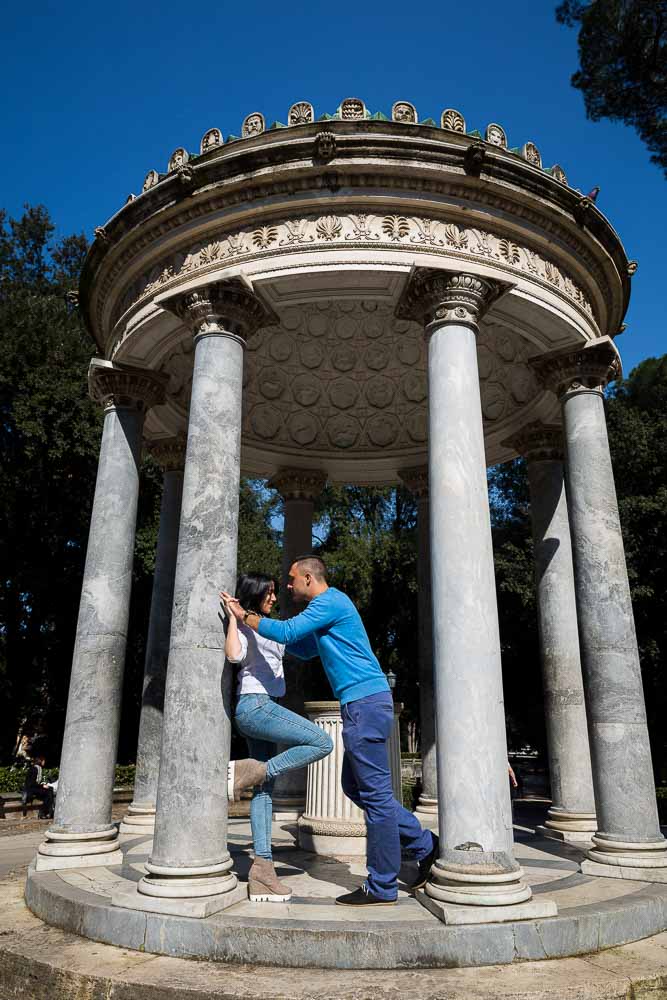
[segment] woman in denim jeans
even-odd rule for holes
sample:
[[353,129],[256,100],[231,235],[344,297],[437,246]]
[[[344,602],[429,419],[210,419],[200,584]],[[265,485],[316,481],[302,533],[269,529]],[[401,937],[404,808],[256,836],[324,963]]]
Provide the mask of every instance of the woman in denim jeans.
[[[223,605],[228,621],[225,648],[226,657],[232,663],[242,665],[238,675],[235,726],[246,739],[250,757],[246,760],[230,762],[228,788],[230,799],[238,798],[244,788],[253,787],[250,816],[255,858],[249,874],[249,899],[258,902],[287,902],[292,891],[277,879],[272,859],[271,835],[272,815],[272,791],[277,775],[303,767],[328,755],[334,747],[330,737],[311,722],[281,706],[276,700],[286,694],[283,667],[284,645],[262,637],[242,623],[238,623],[224,600]],[[276,600],[274,580],[262,573],[243,574],[237,583],[236,596],[243,607],[261,615],[269,615]],[[277,742],[288,749],[276,755]]]

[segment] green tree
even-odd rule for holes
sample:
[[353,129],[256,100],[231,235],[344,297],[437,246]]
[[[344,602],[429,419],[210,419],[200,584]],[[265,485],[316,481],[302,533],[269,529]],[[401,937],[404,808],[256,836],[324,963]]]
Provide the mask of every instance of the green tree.
[[651,161],[659,165],[667,174],[667,124],[665,119],[667,100],[667,0],[564,0],[556,10],[557,21],[570,27],[580,25],[578,40],[580,68],[572,77],[572,85],[582,91],[588,117],[595,121],[606,118],[633,126],[652,154]]
[[[67,297],[75,288],[87,245],[84,235],[54,240],[54,227],[44,206],[28,207],[19,220],[0,213],[0,448],[2,471],[0,482],[0,698],[2,721],[0,728],[0,759],[10,759],[19,732],[41,732],[49,757],[57,760],[62,732],[101,431],[101,412],[87,395],[86,368],[95,348]],[[149,459],[144,463],[127,662],[123,735],[136,727],[142,666],[161,478]],[[129,753],[132,739],[121,737],[121,758]]]

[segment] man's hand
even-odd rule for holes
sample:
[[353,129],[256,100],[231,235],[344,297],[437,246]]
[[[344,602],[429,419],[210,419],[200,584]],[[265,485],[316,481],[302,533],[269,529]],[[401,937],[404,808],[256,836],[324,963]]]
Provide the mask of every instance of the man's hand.
[[509,778],[513,788],[518,788],[518,783],[515,774],[511,765],[508,761],[508,768]]
[[238,622],[243,622],[245,611],[240,605],[239,600],[226,592],[221,591],[219,595],[221,598],[221,602],[224,610],[228,617],[234,616]]

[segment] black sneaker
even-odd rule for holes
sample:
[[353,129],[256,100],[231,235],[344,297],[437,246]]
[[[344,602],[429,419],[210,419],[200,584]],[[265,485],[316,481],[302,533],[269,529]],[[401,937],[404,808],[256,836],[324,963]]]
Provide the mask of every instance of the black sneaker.
[[384,900],[374,896],[368,890],[364,883],[360,887],[352,892],[345,894],[336,898],[335,902],[340,905],[355,906],[366,906],[395,905],[398,900]]
[[428,880],[431,868],[438,856],[439,852],[439,838],[433,833],[433,846],[431,851],[428,855],[418,862],[418,876],[410,888],[413,891],[424,886]]

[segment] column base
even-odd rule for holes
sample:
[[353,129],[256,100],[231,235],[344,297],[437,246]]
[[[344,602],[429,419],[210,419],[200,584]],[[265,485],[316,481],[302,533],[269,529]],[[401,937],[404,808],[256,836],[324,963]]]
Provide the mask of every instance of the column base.
[[596,813],[571,812],[563,809],[550,808],[545,823],[536,828],[535,833],[541,836],[558,841],[590,846],[593,836],[598,828]]
[[146,862],[147,874],[138,882],[138,892],[143,895],[165,899],[195,899],[225,894],[235,889],[238,883],[236,877],[230,870],[234,862],[229,856],[220,863],[199,867],[177,867],[155,864],[151,861]]
[[131,803],[128,808],[128,812],[121,822],[119,829],[119,834],[127,834],[144,835],[152,837],[154,833],[156,806],[141,806]]
[[582,873],[605,877],[623,878],[642,881],[667,883],[667,841],[663,838],[650,842],[624,842],[608,838],[597,832],[593,839],[593,848],[587,852],[587,857],[581,864]]
[[448,863],[440,858],[432,867],[430,877],[424,888],[427,895],[441,903],[478,907],[512,906],[527,902],[533,896],[530,887],[522,882],[523,871],[520,867],[504,869],[492,855],[480,858],[477,864],[468,864]]
[[557,907],[554,901],[542,898],[534,899],[518,904],[485,906],[454,904],[442,901],[431,896],[423,889],[419,889],[414,893],[417,901],[447,925],[481,924],[533,919],[557,916]]
[[358,857],[366,857],[366,830],[365,823],[360,823],[310,818],[306,816],[301,816],[298,823],[298,844],[301,849],[320,856],[329,857],[345,856]]
[[237,883],[235,876],[231,876],[236,884],[229,890],[214,895],[199,897],[161,897],[143,894],[138,884],[131,889],[116,890],[111,894],[112,905],[141,911],[197,918],[204,918],[248,899],[248,883]]
[[424,795],[420,795],[414,814],[423,827],[433,829],[437,827],[439,819],[438,810],[438,799],[430,797]]
[[117,828],[114,824],[109,830],[80,833],[65,832],[53,830],[46,831],[46,841],[39,846],[34,865],[36,871],[49,871],[77,868],[122,865],[123,857],[119,844]]

